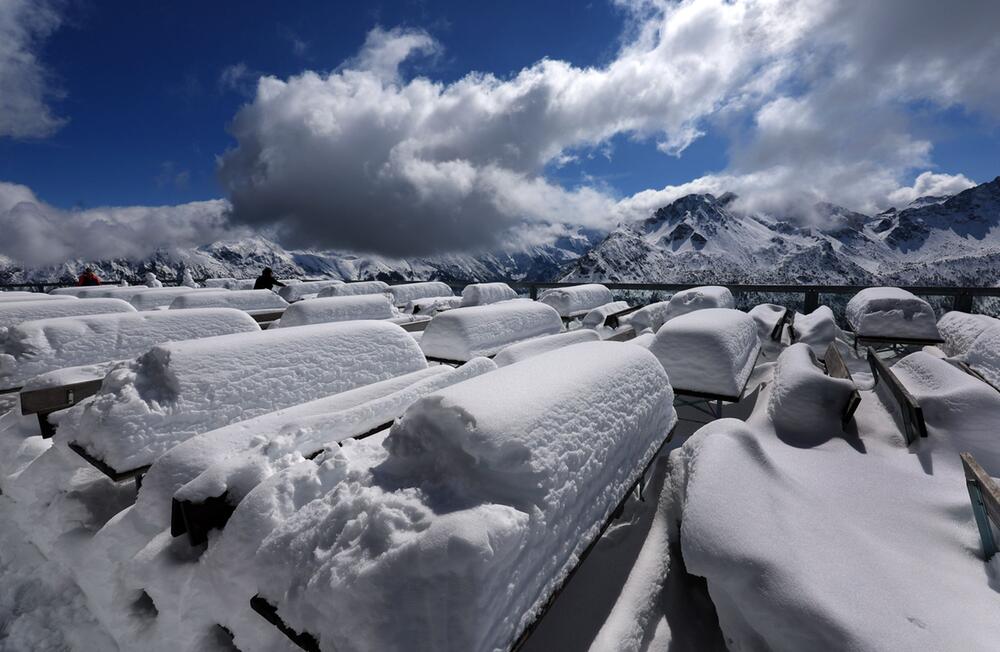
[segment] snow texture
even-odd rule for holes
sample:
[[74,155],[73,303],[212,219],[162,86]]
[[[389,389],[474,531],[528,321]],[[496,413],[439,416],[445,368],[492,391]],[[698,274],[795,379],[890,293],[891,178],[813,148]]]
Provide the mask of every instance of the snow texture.
[[135,312],[135,308],[128,303],[119,299],[96,299],[92,300],[7,302],[0,304],[0,343],[4,340],[9,329],[23,322],[60,317],[64,317],[113,313]]
[[214,292],[209,291],[183,294],[175,298],[170,304],[170,309],[215,308],[232,308],[251,313],[258,312],[273,312],[283,310],[288,307],[288,303],[278,295],[269,290],[244,290],[230,291],[226,290]]
[[351,296],[373,294],[383,294],[388,292],[389,285],[381,281],[362,281],[329,286],[320,290],[317,296],[320,298],[326,297]]
[[466,361],[478,356],[492,356],[510,344],[531,338],[560,332],[563,324],[557,312],[549,306],[525,299],[508,301],[482,306],[458,308],[435,315],[425,329],[420,342],[421,347],[427,356],[449,360]]
[[841,435],[836,403],[829,400],[843,381],[817,376],[803,347],[790,347],[779,363],[780,397],[764,397],[747,423],[723,418],[703,428],[670,457],[677,479],[677,499],[683,503],[680,543],[688,572],[706,578],[729,649],[991,650],[1000,636],[1000,595],[983,562],[958,453],[970,449],[993,474],[998,467],[995,424],[1000,421],[1000,394],[943,361],[921,352],[903,358],[893,369],[923,408],[930,433],[907,450],[885,407],[867,393],[856,417],[861,438]]
[[603,285],[597,284],[586,284],[569,287],[553,288],[544,291],[537,301],[551,306],[558,311],[560,316],[566,317],[604,305],[613,301],[611,291]]
[[927,302],[907,291],[891,287],[865,288],[850,300],[846,309],[846,318],[855,333],[861,336],[874,337],[927,339],[939,339],[934,310]]
[[517,293],[505,283],[499,282],[492,283],[475,283],[467,285],[462,292],[461,306],[475,306],[484,305],[517,298]]
[[984,330],[974,341],[964,356],[964,361],[977,372],[989,383],[1000,391],[1000,328],[992,327]]
[[649,349],[662,363],[675,391],[683,390],[738,398],[749,379],[760,347],[754,320],[747,314],[736,310],[720,308],[705,308],[673,318],[659,329]]
[[630,323],[638,334],[643,331],[649,330],[655,333],[660,327],[667,320],[669,301],[663,301],[650,304],[641,308],[632,315]]
[[454,294],[450,286],[442,282],[433,281],[395,285],[389,286],[389,291],[392,296],[394,305],[399,306],[404,306],[413,300],[420,299],[438,297],[450,297]]
[[507,346],[497,353],[494,360],[498,367],[502,367],[560,348],[583,342],[600,341],[600,335],[591,329],[578,329],[578,330],[533,338]]
[[702,286],[679,291],[671,297],[667,310],[667,321],[682,315],[698,310],[712,308],[724,308],[731,309],[735,308],[735,302],[729,289],[721,286]]
[[330,279],[332,280],[307,281],[291,284],[287,284],[278,290],[279,296],[289,303],[293,303],[303,299],[307,295],[312,294],[316,294],[326,288],[337,285],[344,285],[343,281]]
[[323,465],[316,475],[340,475],[341,482],[324,482],[330,489],[275,524],[258,549],[254,563],[259,589],[294,630],[314,633],[326,649],[489,650],[505,650],[534,618],[666,437],[676,420],[670,387],[661,366],[646,350],[618,343],[590,342],[562,348],[453,386],[414,403],[384,441],[390,456],[368,472],[332,459],[332,468]]
[[795,313],[792,325],[793,341],[807,343],[818,357],[822,358],[830,343],[842,338],[842,332],[836,323],[832,310],[826,306],[820,306],[807,315]]
[[413,339],[396,324],[368,321],[229,335],[158,345],[131,363],[111,370],[97,395],[60,414],[56,436],[59,441],[74,441],[115,469],[123,471],[152,463],[159,455],[196,434],[425,367],[427,363]]
[[1000,320],[982,314],[972,314],[956,311],[946,312],[938,321],[937,328],[944,341],[940,346],[948,356],[961,356],[965,354],[971,349],[973,344],[985,330],[1000,329]]
[[278,324],[282,328],[305,325],[358,320],[378,320],[392,318],[396,314],[387,296],[380,294],[317,298],[297,302],[287,307]]
[[614,301],[592,309],[584,317],[581,324],[586,328],[593,329],[603,327],[607,317],[613,314],[629,308],[629,304],[625,301]]
[[0,387],[17,387],[36,375],[62,368],[133,358],[160,343],[236,333],[260,331],[255,321],[243,312],[230,309],[209,309],[205,308],[178,313],[165,311],[118,313],[55,318],[25,322],[9,329],[3,342],[4,353],[0,354]]

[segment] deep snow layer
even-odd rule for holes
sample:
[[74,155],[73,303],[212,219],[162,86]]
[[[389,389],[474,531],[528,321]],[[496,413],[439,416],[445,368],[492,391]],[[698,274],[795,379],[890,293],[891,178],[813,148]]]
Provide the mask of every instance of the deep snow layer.
[[697,310],[712,308],[722,308],[731,309],[735,308],[734,298],[728,288],[720,286],[701,286],[680,291],[673,295],[668,303],[666,321]]
[[546,290],[539,296],[538,301],[551,306],[557,310],[560,316],[564,317],[589,310],[613,301],[612,294],[608,288],[599,284],[583,284],[585,285],[557,288],[553,288]]
[[454,294],[450,286],[441,282],[434,281],[430,282],[423,282],[393,285],[388,288],[395,306],[404,306],[410,302],[419,299],[438,297],[450,297]]
[[420,346],[427,356],[450,360],[465,361],[478,356],[491,356],[512,343],[539,336],[558,333],[563,326],[558,313],[548,305],[528,300],[513,300],[488,305],[458,308],[435,315],[424,331],[420,341]]
[[157,456],[193,435],[300,403],[423,368],[427,363],[413,339],[395,324],[371,321],[319,325],[223,336],[158,345],[134,361],[116,368],[109,373],[98,394],[60,415],[56,436],[60,441],[75,442],[120,472],[152,463]]
[[549,351],[583,342],[597,341],[601,339],[596,331],[589,329],[579,329],[573,331],[538,337],[513,344],[502,349],[493,359],[498,366],[506,366]]
[[262,311],[270,312],[283,310],[288,307],[288,303],[278,295],[269,290],[238,290],[234,291],[224,290],[213,292],[209,291],[194,293],[185,293],[175,298],[170,304],[170,309],[215,308],[233,308],[249,312]]
[[505,283],[499,282],[494,283],[481,283],[469,284],[462,290],[461,306],[473,306],[484,305],[517,298],[517,293]]
[[306,325],[357,320],[389,319],[396,314],[388,298],[382,294],[365,294],[360,295],[316,298],[300,301],[289,306],[283,314],[278,325],[283,328]]
[[90,300],[42,301],[7,302],[0,304],[0,340],[1,342],[10,328],[26,321],[63,317],[112,313],[135,312],[135,308],[128,303],[119,299],[94,299]]
[[353,296],[369,294],[382,294],[387,292],[389,288],[388,284],[381,281],[364,281],[332,285],[324,288],[316,295],[320,298],[326,297],[349,296]]
[[901,288],[885,287],[863,289],[849,301],[846,310],[846,317],[854,332],[862,336],[877,337],[939,339],[935,313],[926,301]]
[[0,346],[4,353],[0,353],[0,388],[21,386],[31,377],[57,369],[132,358],[160,343],[260,330],[255,321],[244,312],[225,308],[203,308],[183,311],[130,312],[55,318],[24,322],[9,329]]

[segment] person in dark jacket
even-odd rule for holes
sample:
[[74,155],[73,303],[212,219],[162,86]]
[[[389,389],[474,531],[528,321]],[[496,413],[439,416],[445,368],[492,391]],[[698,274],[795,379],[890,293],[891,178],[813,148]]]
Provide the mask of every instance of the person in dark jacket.
[[266,267],[262,271],[261,275],[255,280],[254,289],[264,289],[271,290],[275,286],[283,287],[286,285],[274,278],[272,270],[270,267]]
[[101,281],[92,268],[87,267],[84,271],[78,278],[77,286],[96,286],[101,284]]

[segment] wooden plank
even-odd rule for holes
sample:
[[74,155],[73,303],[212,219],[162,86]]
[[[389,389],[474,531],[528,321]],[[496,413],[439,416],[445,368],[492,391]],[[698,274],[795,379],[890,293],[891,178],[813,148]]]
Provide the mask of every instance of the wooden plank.
[[961,453],[960,455],[967,480],[978,484],[986,512],[996,527],[1000,528],[1000,486],[978,463],[970,453]]
[[898,337],[861,335],[854,333],[855,340],[858,345],[875,344],[904,345],[902,346],[934,346],[945,342],[940,338],[910,338]]
[[320,652],[320,647],[316,638],[307,632],[299,633],[287,626],[278,614],[276,607],[258,594],[250,599],[251,608],[285,635],[288,639],[307,652]]
[[46,414],[73,406],[84,398],[95,395],[99,390],[103,382],[103,378],[83,381],[60,386],[35,390],[22,391],[20,395],[21,411],[22,415],[41,414]]
[[69,442],[68,447],[112,480],[116,482],[133,479],[140,481],[142,475],[149,471],[150,465],[147,465],[133,469],[122,471],[118,471],[103,461],[93,456],[89,453],[80,445],[75,442]]
[[192,546],[197,546],[207,542],[208,532],[213,529],[222,529],[234,512],[236,507],[228,502],[228,489],[220,496],[207,498],[200,502],[183,501],[172,497],[171,512],[171,536],[176,537],[187,533],[189,541]]
[[[854,384],[852,376],[834,341],[829,344],[825,354],[824,365],[830,377],[845,379],[850,381]],[[847,402],[842,411],[842,425],[845,429],[847,424],[851,421],[861,401],[861,396],[856,386],[855,386],[848,398]]]
[[785,324],[788,324],[794,312],[787,308],[784,308],[782,315],[771,331],[770,337],[772,341],[780,341],[782,336]]
[[258,324],[267,322],[271,322],[280,319],[283,314],[284,310],[268,311],[267,312],[261,311],[256,311],[248,313]]
[[628,327],[627,329],[619,333],[617,333],[607,338],[603,341],[608,341],[623,342],[628,341],[636,337],[636,333],[633,327]]
[[398,323],[405,331],[412,332],[424,331],[431,320],[432,319],[428,318],[419,320]]
[[916,400],[878,356],[872,347],[867,348],[867,358],[876,382],[876,388],[880,381],[888,388],[899,408],[903,427],[903,433],[908,446],[919,437],[927,437],[927,431],[921,408]]
[[631,306],[627,308],[609,315],[605,318],[604,325],[610,328],[617,329],[620,325],[619,321],[621,317],[636,312],[643,306],[637,305],[635,306]]

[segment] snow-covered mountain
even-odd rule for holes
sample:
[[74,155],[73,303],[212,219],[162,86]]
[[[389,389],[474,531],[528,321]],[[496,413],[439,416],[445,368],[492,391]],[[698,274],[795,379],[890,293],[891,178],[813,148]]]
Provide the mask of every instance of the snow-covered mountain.
[[919,284],[997,284],[1000,258],[1000,177],[952,197],[921,197],[902,210],[893,209],[872,217],[830,204],[817,204],[809,216],[777,216],[741,213],[733,208],[735,196],[700,194],[683,197],[636,224],[622,225],[578,260],[561,277],[568,281],[599,280],[649,282],[690,282],[864,284],[883,282]]

